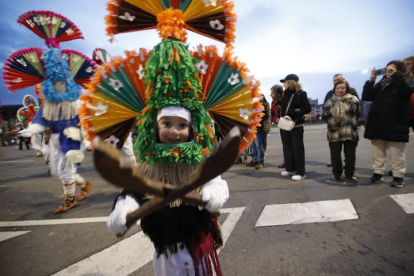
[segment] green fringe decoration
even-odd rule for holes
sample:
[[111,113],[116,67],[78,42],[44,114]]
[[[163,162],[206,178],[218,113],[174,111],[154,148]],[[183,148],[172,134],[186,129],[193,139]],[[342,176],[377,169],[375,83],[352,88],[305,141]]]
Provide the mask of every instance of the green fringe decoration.
[[[212,122],[201,102],[202,95],[201,90],[201,85],[198,75],[199,72],[195,65],[199,60],[191,56],[186,45],[175,38],[166,39],[155,47],[145,67],[145,82],[148,88],[146,93],[151,93],[146,102],[148,109],[145,114],[138,117],[140,124],[137,131],[138,137],[135,143],[135,151],[138,156],[140,161],[144,161],[150,164],[160,163],[165,164],[174,164],[178,163],[187,164],[195,164],[200,162],[204,152],[212,152],[214,140],[210,138],[209,133],[205,125],[211,125]],[[158,110],[168,106],[178,106],[186,108],[191,111],[192,117],[192,130],[194,139],[186,143],[171,145],[157,143],[156,134],[156,117]]]

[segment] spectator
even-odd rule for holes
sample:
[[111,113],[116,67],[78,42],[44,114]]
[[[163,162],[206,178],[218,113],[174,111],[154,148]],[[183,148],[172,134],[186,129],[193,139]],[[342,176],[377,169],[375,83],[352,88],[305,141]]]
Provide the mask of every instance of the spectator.
[[[299,181],[306,178],[305,165],[305,154],[303,138],[304,128],[303,129],[304,121],[304,115],[309,113],[312,110],[306,92],[302,91],[302,87],[299,82],[299,77],[294,74],[288,74],[285,79],[279,80],[283,83],[285,90],[284,96],[281,100],[281,116],[290,116],[295,122],[295,126],[291,131],[287,131],[280,129],[283,147],[284,159],[286,166],[286,170],[281,173],[282,176],[292,176],[292,180]],[[292,97],[292,99],[289,110],[286,110],[289,102]]]
[[265,168],[264,161],[267,145],[267,135],[270,131],[271,127],[270,118],[271,113],[269,104],[263,94],[260,94],[260,102],[264,107],[262,121],[260,122],[261,126],[257,128],[256,137],[253,142],[254,144],[257,163],[255,168],[258,170]]
[[[406,78],[410,85],[414,86],[414,55],[412,55],[407,57],[402,61],[404,61],[406,68]],[[411,96],[410,103],[410,124],[413,131],[414,131],[414,92]]]
[[388,63],[386,69],[386,74],[379,82],[375,84],[376,75],[375,70],[372,71],[370,78],[365,84],[363,90],[362,99],[366,101],[372,101],[372,105],[368,117],[364,137],[371,140],[374,163],[373,162],[374,173],[370,180],[373,184],[383,180],[383,174],[385,167],[387,150],[389,151],[393,176],[392,187],[402,188],[404,185],[404,176],[406,169],[405,147],[409,139],[409,127],[410,123],[409,116],[409,102],[413,89],[404,77],[406,69],[403,61],[395,60]]
[[[29,138],[21,136],[18,136],[19,146],[19,150],[23,150],[23,143],[25,143],[26,147],[28,150],[30,149],[29,144]],[[16,134],[25,129],[22,123],[19,122],[15,124],[15,128],[14,131]]]
[[[344,81],[345,79],[342,74],[335,74],[333,77],[333,83],[334,87],[335,85],[338,81]],[[324,102],[324,107],[326,103],[334,94],[334,89],[333,89],[329,91],[328,91],[325,97]],[[358,94],[354,88],[350,87],[349,95],[350,94],[356,96],[358,99],[359,100]],[[328,163],[327,166],[330,167],[333,165],[330,163]]]
[[[335,74],[333,78],[333,85],[334,85],[339,81],[344,81],[345,79],[342,74]],[[329,91],[328,91],[325,97],[324,102],[324,106],[328,100],[334,95],[334,89],[333,89]],[[356,96],[358,99],[359,100],[358,94],[354,88],[350,87],[349,95],[350,94]]]
[[[271,96],[272,100],[271,107],[271,117],[272,123],[273,123],[277,124],[279,120],[280,114],[280,100],[283,96],[283,87],[280,85],[275,85],[271,87]],[[280,165],[278,165],[278,168],[285,168],[285,162],[284,162]]]
[[343,146],[346,161],[345,166],[345,175],[349,183],[357,183],[357,179],[354,175],[355,167],[355,160],[356,148],[359,140],[358,131],[358,119],[361,110],[359,101],[356,96],[349,94],[350,88],[348,82],[343,80],[338,80],[334,86],[334,95],[326,102],[324,114],[323,116],[328,125],[328,130],[327,135],[329,143],[333,176],[331,177],[335,181],[339,181],[343,171],[341,154]]

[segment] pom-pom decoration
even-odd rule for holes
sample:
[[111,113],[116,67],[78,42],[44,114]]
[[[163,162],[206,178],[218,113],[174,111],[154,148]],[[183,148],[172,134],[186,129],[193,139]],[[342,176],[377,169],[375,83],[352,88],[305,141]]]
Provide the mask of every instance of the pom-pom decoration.
[[106,64],[98,67],[91,81],[88,85],[88,90],[84,90],[81,98],[82,104],[80,112],[81,125],[85,133],[85,139],[91,142],[96,135],[108,141],[117,148],[122,148],[125,141],[128,136],[130,131],[136,123],[136,117],[143,112],[146,100],[144,96],[145,89],[144,78],[145,73],[144,69],[150,53],[144,49],[140,49],[139,52],[131,51],[126,51],[126,58],[115,57]]
[[70,41],[76,39],[83,39],[83,35],[76,25],[71,21],[65,17],[59,14],[49,11],[30,11],[23,14],[18,18],[17,22],[25,26],[30,30],[40,37],[44,39],[48,47],[52,47],[59,48],[59,42]]
[[238,62],[231,52],[230,49],[226,48],[223,56],[219,55],[217,47],[213,46],[202,47],[201,45],[191,54],[200,61],[195,65],[199,71],[199,77],[202,84],[203,100],[203,106],[220,129],[224,136],[235,126],[239,126],[243,138],[240,145],[240,152],[247,148],[248,145],[253,142],[255,130],[260,123],[264,108],[259,100],[259,82],[249,75],[249,71],[244,63]]
[[110,13],[106,18],[107,28],[107,34],[111,36],[111,42],[114,34],[152,29],[156,28],[159,32],[162,39],[172,37],[180,40],[186,42],[186,30],[190,30],[197,33],[230,45],[234,42],[235,36],[235,28],[236,16],[233,11],[234,7],[232,2],[225,0],[183,0],[179,1],[175,0],[112,0],[108,2],[107,9]]
[[25,88],[40,83],[44,80],[45,76],[45,72],[42,59],[41,59],[43,48],[34,47],[32,48],[27,48],[16,52],[9,57],[6,62],[3,69],[3,79],[4,83],[7,87],[10,92],[15,93],[14,89],[15,90]]
[[106,50],[99,48],[98,48],[94,50],[93,54],[93,58],[94,62],[95,62],[99,65],[107,64],[111,59],[111,57],[107,52]]
[[39,106],[35,98],[31,95],[25,95],[23,99],[23,107],[17,110],[17,117],[20,122],[27,121],[27,123],[30,123],[34,117],[39,107]]

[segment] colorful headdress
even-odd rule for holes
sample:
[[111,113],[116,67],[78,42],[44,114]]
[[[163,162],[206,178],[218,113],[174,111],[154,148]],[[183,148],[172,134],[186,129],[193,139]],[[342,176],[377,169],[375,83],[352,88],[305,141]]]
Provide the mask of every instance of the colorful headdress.
[[[69,50],[59,50],[59,42],[74,40],[83,37],[79,29],[69,20],[61,15],[48,11],[30,11],[23,14],[19,17],[18,22],[26,26],[37,35],[44,39],[49,49],[45,49],[34,47],[21,50],[13,54],[8,58],[3,70],[3,79],[5,84],[12,93],[15,90],[42,83],[44,96],[46,101],[54,103],[65,101],[73,101],[79,98],[80,90],[78,85],[85,86],[93,74],[93,71],[96,66],[92,60],[77,51]],[[66,93],[58,94],[54,93],[54,86],[56,81],[65,81],[66,85]]]
[[[236,61],[228,47],[222,57],[217,54],[217,48],[213,46],[205,48],[201,46],[192,54],[185,44],[185,28],[195,30],[190,26],[199,26],[198,32],[229,44],[233,41],[235,16],[232,12],[232,4],[225,1],[121,1],[108,2],[110,14],[107,18],[109,34],[156,28],[164,40],[150,52],[142,48],[137,52],[126,52],[127,58],[117,57],[97,70],[87,92],[80,98],[86,103],[81,110],[81,124],[88,140],[92,140],[96,134],[115,146],[121,148],[130,130],[137,121],[138,127],[138,136],[135,146],[139,159],[150,164],[156,163],[171,164],[179,163],[192,164],[200,162],[203,154],[210,152],[216,140],[211,125],[211,118],[218,124],[224,135],[235,125],[241,126],[244,140],[241,146],[241,151],[253,140],[255,128],[259,123],[262,107],[259,102],[254,99],[258,97],[258,82],[249,76],[245,65]],[[158,110],[169,106],[178,106],[190,110],[192,115],[193,140],[186,143],[171,145],[156,143],[156,117]],[[211,23],[208,30],[201,22],[217,22],[221,22],[220,28]],[[195,20],[201,20],[198,25]]]

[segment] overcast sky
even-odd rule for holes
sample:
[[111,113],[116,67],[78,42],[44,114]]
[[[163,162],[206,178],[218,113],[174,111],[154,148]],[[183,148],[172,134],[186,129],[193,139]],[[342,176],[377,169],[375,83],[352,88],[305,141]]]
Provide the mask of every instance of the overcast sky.
[[[340,1],[326,0],[291,0],[287,1],[269,0],[234,0],[236,12],[238,16],[235,47],[235,53],[241,61],[246,63],[251,72],[261,83],[261,90],[270,100],[270,87],[275,84],[282,84],[278,81],[290,73],[297,73],[304,89],[312,99],[318,98],[320,103],[332,86],[332,78],[335,73],[343,73],[345,77],[360,95],[364,83],[369,75],[361,73],[365,69],[380,68],[393,59],[401,59],[414,53],[413,24],[414,12],[414,0],[344,0]],[[2,0],[0,4],[0,15],[3,22],[0,26],[0,67],[2,68],[8,56],[21,49],[31,47],[46,47],[43,41],[25,27],[16,22],[19,15],[30,10],[50,10],[64,15],[78,26],[86,39],[61,43],[62,49],[73,49],[91,57],[93,50],[98,47],[106,49],[111,55],[123,55],[124,50],[137,49],[141,47],[150,49],[160,42],[157,32],[152,30],[123,34],[115,36],[116,42],[110,43],[105,33],[104,17],[107,13],[105,0]],[[17,90],[15,94],[8,93],[2,81],[0,85],[0,97],[3,105],[20,104],[24,95],[32,92],[33,88]],[[201,43],[205,45],[215,44],[221,49],[225,46],[219,42],[188,32],[188,43],[192,47]]]

